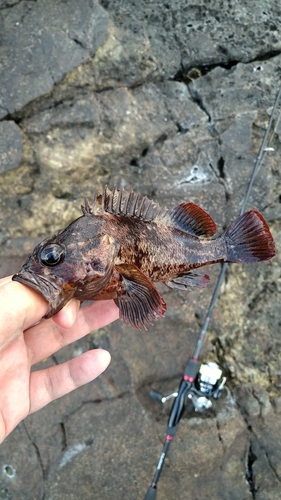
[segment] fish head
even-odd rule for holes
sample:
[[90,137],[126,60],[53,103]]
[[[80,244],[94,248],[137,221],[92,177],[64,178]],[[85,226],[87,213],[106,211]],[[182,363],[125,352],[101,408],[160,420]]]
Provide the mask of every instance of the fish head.
[[33,288],[43,296],[49,303],[49,309],[44,318],[49,318],[58,312],[73,297],[83,300],[89,300],[102,290],[110,279],[114,265],[114,260],[117,253],[117,245],[113,238],[103,231],[100,224],[89,224],[85,217],[81,217],[72,223],[65,229],[51,237],[47,238],[37,245],[20,270],[12,279]]

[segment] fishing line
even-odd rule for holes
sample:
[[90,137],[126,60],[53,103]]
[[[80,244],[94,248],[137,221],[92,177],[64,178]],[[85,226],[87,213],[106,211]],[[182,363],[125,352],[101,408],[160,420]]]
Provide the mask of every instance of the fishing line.
[[[150,396],[154,399],[164,403],[173,396],[175,399],[170,414],[166,431],[166,437],[163,449],[154,476],[152,483],[148,490],[144,500],[156,500],[157,486],[159,479],[170,444],[177,430],[178,425],[188,399],[192,400],[195,410],[202,412],[209,408],[212,404],[210,398],[218,399],[226,381],[225,377],[221,380],[222,372],[216,363],[209,363],[201,366],[198,360],[200,352],[204,342],[214,306],[218,297],[220,289],[228,264],[223,262],[217,281],[199,336],[192,358],[187,361],[181,382],[179,386],[178,392],[166,397],[154,390],[150,391]],[[265,153],[273,148],[267,148],[268,138],[279,103],[281,96],[281,87],[279,88],[269,121],[257,156],[243,201],[241,206],[240,215],[244,213],[246,208],[255,177],[260,166]],[[273,134],[278,126],[280,115],[279,116]]]

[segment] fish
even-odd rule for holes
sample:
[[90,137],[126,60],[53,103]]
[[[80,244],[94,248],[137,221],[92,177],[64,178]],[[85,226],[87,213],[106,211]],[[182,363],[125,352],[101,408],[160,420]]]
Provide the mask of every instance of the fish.
[[154,283],[161,282],[173,289],[186,290],[190,287],[205,287],[210,279],[208,275],[197,271],[200,267],[221,262],[246,263],[270,260],[275,254],[275,244],[268,225],[261,213],[255,210],[251,210],[238,217],[220,236],[214,237],[216,230],[216,223],[206,211],[192,202],[182,203],[171,209],[163,207],[139,193],[116,188],[110,189],[106,186],[101,193],[96,191],[92,205],[86,198],[82,210],[82,216],[71,222],[69,226],[38,244],[29,256],[19,272],[12,277],[13,280],[25,284],[39,292],[49,302],[49,308],[44,318],[50,318],[63,308],[73,297],[82,302],[88,300],[106,300],[113,299],[119,308],[119,317],[128,325],[140,330],[146,330],[153,320],[164,316],[166,309],[166,303]]

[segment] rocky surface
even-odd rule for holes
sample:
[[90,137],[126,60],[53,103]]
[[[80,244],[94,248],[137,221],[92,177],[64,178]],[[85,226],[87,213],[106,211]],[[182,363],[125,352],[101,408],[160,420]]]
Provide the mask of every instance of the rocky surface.
[[[0,275],[16,272],[37,241],[63,227],[80,214],[81,200],[106,184],[132,188],[170,207],[184,200],[193,200],[210,212],[221,230],[237,215],[280,82],[281,62],[281,7],[274,1],[246,2],[212,0],[187,4],[179,0],[145,2],[72,0],[1,1],[0,6]],[[111,351],[112,363],[103,376],[26,419],[0,447],[0,499],[96,499],[143,498],[153,476],[162,447],[169,409],[160,407],[148,397],[150,387],[168,393],[177,387],[187,358],[192,354],[219,269],[211,268],[212,285],[207,289],[183,293],[160,288],[169,307],[166,316],[146,332],[137,332],[118,321],[64,349],[41,365],[61,362],[90,348],[101,346]],[[158,499],[276,500],[280,498],[281,464],[280,414],[281,410],[280,317],[280,246],[281,213],[280,126],[277,122],[275,132],[271,134],[270,147],[256,177],[248,206],[261,210],[271,225],[279,253],[271,262],[250,266],[233,266],[228,270],[201,357],[219,362],[228,380],[228,391],[212,410],[201,416],[188,409],[182,420],[168,456],[159,485]]]

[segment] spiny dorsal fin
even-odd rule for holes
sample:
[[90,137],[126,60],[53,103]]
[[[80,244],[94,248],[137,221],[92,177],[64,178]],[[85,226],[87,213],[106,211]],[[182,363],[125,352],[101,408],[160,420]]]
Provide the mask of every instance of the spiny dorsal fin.
[[216,224],[208,213],[194,203],[183,203],[172,209],[163,208],[153,201],[143,196],[139,193],[125,191],[122,187],[121,191],[115,186],[111,192],[106,185],[102,194],[96,193],[91,207],[85,201],[85,207],[81,208],[84,214],[100,215],[106,213],[138,218],[147,222],[154,221],[180,230],[194,236],[202,236],[209,237],[214,235],[216,231]]
[[87,197],[85,197],[84,206],[82,204],[81,207],[82,213],[85,215],[90,215],[92,214],[92,210],[88,200]]
[[130,217],[135,217],[147,221],[151,221],[156,219],[160,215],[164,216],[169,211],[165,208],[162,208],[156,203],[146,197],[144,197],[139,193],[125,191],[123,188],[119,191],[115,186],[111,192],[106,185],[102,194],[96,193],[93,204],[91,208],[93,214],[96,215],[106,213],[110,213],[116,215],[122,215]]

